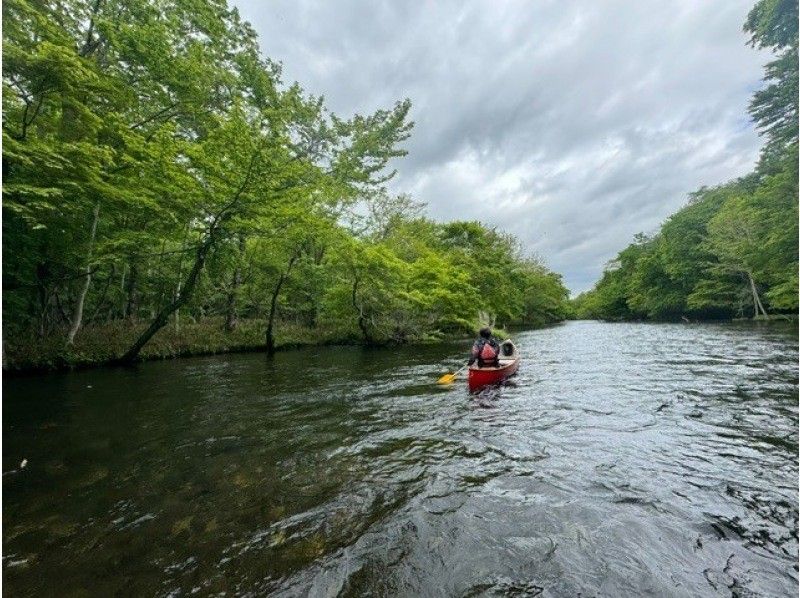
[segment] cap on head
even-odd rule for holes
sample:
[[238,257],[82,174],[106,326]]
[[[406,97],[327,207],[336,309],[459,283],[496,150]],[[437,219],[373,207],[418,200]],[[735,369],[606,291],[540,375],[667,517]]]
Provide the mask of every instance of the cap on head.
[[490,328],[489,327],[485,327],[481,329],[480,329],[479,333],[482,338],[490,339],[492,332]]

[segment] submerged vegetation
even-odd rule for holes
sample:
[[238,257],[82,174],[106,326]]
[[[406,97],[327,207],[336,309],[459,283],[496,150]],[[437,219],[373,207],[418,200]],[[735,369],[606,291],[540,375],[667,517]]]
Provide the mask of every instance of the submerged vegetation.
[[299,330],[303,342],[343,340],[371,343],[415,341],[473,329],[482,311],[499,324],[539,324],[564,318],[568,297],[559,276],[523,254],[515,239],[475,222],[436,223],[424,218],[414,200],[386,192],[390,161],[405,154],[401,146],[411,132],[409,100],[372,114],[343,119],[328,112],[322,99],[281,81],[281,66],[261,56],[254,31],[222,0],[174,0],[167,6],[149,0],[70,0],[66,2],[11,0],[3,3],[4,43],[3,80],[3,262],[4,366],[26,367],[137,360],[142,357],[259,347],[272,352],[278,344],[294,342],[280,330]]
[[640,235],[610,263],[594,289],[577,297],[572,304],[577,317],[615,320],[647,318],[662,319],[686,317],[693,318],[767,317],[771,314],[797,313],[798,305],[798,8],[796,0],[760,0],[749,14],[744,28],[751,36],[752,45],[773,50],[776,58],[766,66],[766,87],[754,94],[749,111],[767,140],[753,174],[713,188],[704,188],[692,194],[688,205],[670,217],[654,236]]

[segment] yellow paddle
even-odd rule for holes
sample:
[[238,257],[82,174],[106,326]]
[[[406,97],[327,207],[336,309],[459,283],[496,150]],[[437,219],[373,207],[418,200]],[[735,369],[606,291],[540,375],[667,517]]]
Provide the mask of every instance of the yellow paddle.
[[455,372],[451,374],[446,374],[438,379],[437,384],[448,384],[453,383],[456,378],[456,376],[468,366],[468,364],[466,364],[460,368]]

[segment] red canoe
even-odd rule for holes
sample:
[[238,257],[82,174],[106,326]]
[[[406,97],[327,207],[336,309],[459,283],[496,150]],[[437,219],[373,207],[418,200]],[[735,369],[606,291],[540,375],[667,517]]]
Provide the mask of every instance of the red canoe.
[[468,372],[468,382],[470,390],[474,390],[489,385],[501,382],[512,375],[517,372],[519,364],[519,355],[517,350],[511,341],[505,341],[501,346],[501,356],[499,360],[499,367],[485,367],[481,368],[476,365],[470,366]]

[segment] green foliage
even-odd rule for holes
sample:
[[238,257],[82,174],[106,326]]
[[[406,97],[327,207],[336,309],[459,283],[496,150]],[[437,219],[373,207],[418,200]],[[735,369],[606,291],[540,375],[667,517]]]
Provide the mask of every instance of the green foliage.
[[777,310],[796,310],[797,304],[798,222],[797,151],[788,154],[783,171],[764,177],[753,193],[729,198],[708,224],[708,246],[718,260],[717,269],[752,280],[761,288],[765,289],[765,296],[768,304]]
[[749,179],[742,179],[714,189],[704,189],[694,194],[690,203],[668,219],[653,239],[641,238],[622,252],[608,268],[593,290],[576,300],[574,306],[580,316],[607,319],[653,318],[662,319],[742,316],[755,314],[758,302],[762,301],[766,311],[789,312],[797,310],[798,223],[797,154],[791,150],[776,173],[758,178],[755,184]]
[[[565,292],[559,278],[521,254],[514,239],[475,223],[436,224],[419,217],[421,207],[408,196],[391,196],[382,185],[394,175],[389,162],[406,154],[401,145],[411,134],[410,101],[344,120],[328,112],[322,99],[281,81],[281,66],[261,56],[254,31],[224,0],[173,0],[167,8],[150,0],[11,0],[3,3],[4,42],[3,79],[3,304],[5,334],[31,347],[51,346],[63,362],[81,363],[82,327],[115,331],[104,352],[91,348],[86,361],[135,358],[140,355],[183,353],[191,347],[163,347],[164,338],[178,337],[210,320],[223,322],[208,343],[192,340],[201,351],[230,345],[223,338],[260,321],[260,344],[275,344],[274,328],[335,331],[338,337],[378,342],[416,340],[473,328],[482,310],[504,323],[540,323],[564,317]],[[346,227],[347,215],[368,207],[360,227]]]
[[395,214],[389,228],[382,227],[365,237],[353,239],[335,249],[329,260],[334,280],[327,290],[324,305],[324,321],[329,326],[340,326],[350,336],[359,336],[368,342],[421,340],[455,332],[471,332],[480,326],[479,314],[484,313],[495,323],[539,325],[563,319],[566,315],[567,293],[560,278],[535,261],[521,257],[514,238],[499,233],[476,222],[435,223],[426,219]]
[[771,49],[778,57],[766,65],[764,78],[768,85],[755,93],[750,105],[750,112],[762,133],[766,134],[768,140],[762,156],[762,164],[781,157],[786,150],[796,146],[798,142],[798,4],[796,0],[759,0],[749,14],[743,28],[751,35],[751,44],[756,47]]

